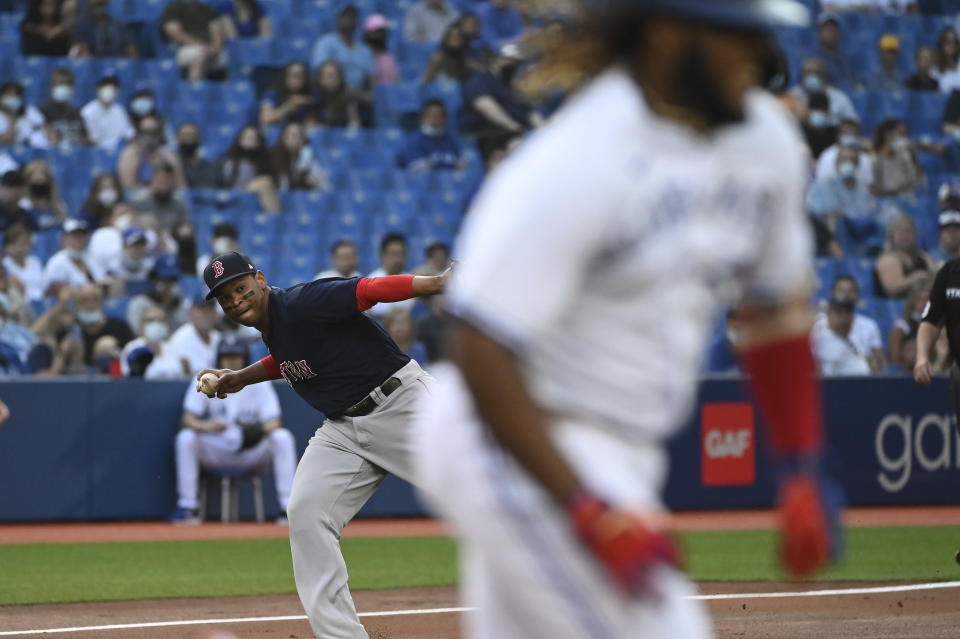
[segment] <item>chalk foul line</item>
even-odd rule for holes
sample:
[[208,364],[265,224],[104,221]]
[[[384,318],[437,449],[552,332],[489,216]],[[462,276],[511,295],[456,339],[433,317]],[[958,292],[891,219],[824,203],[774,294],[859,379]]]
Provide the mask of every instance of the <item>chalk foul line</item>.
[[[960,588],[960,581],[940,582],[887,586],[784,592],[750,593],[732,593],[705,595],[695,595],[686,598],[697,600],[721,600],[836,596],[895,593],[954,588]],[[92,626],[0,631],[0,637],[6,637],[132,629],[223,624],[294,621],[307,620],[305,615],[205,619],[119,624]],[[476,609],[468,607],[449,607],[445,608],[419,609],[369,612],[359,613],[359,617],[382,617],[470,612]]]

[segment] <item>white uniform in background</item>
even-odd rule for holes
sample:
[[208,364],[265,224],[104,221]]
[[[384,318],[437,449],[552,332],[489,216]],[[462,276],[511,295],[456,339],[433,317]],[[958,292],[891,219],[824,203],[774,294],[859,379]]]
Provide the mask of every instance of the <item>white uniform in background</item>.
[[[698,370],[718,313],[740,300],[780,303],[810,281],[812,248],[802,202],[807,169],[799,130],[773,98],[758,91],[747,96],[747,122],[704,136],[651,114],[626,72],[611,69],[582,91],[493,174],[467,219],[457,252],[461,261],[447,296],[451,311],[514,351],[534,402],[557,417],[550,435],[588,489],[614,505],[648,512],[663,509],[660,496],[668,469],[663,442],[682,425],[695,405]],[[643,637],[700,638],[711,635],[703,604],[686,598],[696,589],[680,572],[662,566],[652,577],[662,601],[626,601],[575,535],[564,511],[486,434],[455,368],[437,370],[440,387],[423,408],[413,443],[417,453],[417,480],[430,502],[461,531],[464,604],[480,606],[469,622],[470,636],[487,639],[545,637],[564,639]]]
[[189,369],[184,376],[190,376],[206,368],[215,368],[217,348],[220,340],[220,331],[211,330],[209,342],[203,340],[198,332],[191,322],[187,322],[176,330],[163,345],[161,358],[179,361],[186,361]]
[[296,445],[293,435],[287,429],[279,428],[266,435],[258,444],[240,451],[243,439],[240,424],[254,422],[265,423],[281,417],[280,407],[276,392],[271,383],[264,383],[248,386],[224,399],[210,398],[196,391],[196,383],[190,383],[184,399],[183,409],[201,419],[219,421],[226,425],[225,430],[218,432],[198,432],[184,427],[178,432],[175,446],[177,474],[178,508],[197,509],[199,470],[201,466],[211,468],[251,469],[266,468],[272,464],[275,476],[278,499],[281,509],[286,510],[296,466]]

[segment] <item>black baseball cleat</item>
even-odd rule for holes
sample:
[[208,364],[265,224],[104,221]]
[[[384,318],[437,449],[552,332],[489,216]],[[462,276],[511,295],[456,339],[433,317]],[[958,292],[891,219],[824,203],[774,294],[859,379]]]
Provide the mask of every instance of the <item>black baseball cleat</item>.
[[958,564],[960,564],[960,549],[958,549],[955,555],[955,559]]

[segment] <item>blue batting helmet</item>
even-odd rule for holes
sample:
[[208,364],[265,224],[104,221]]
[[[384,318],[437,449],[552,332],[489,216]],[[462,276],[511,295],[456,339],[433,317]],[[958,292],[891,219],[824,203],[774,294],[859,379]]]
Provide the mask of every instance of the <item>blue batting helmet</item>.
[[802,3],[795,0],[588,0],[587,5],[597,12],[616,9],[635,9],[663,15],[669,15],[727,28],[753,30],[765,30],[777,26],[806,26],[809,22],[809,11]]

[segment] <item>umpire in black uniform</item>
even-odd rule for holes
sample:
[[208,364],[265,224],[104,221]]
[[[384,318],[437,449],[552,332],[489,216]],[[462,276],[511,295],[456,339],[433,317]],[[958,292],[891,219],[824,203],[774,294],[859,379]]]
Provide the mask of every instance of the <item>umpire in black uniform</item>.
[[960,369],[957,364],[960,359],[960,258],[947,261],[936,275],[928,302],[923,311],[917,337],[917,355],[914,371],[914,381],[925,385],[930,383],[935,371],[929,358],[932,348],[939,337],[942,328],[946,327],[950,353],[953,361],[950,370],[951,399],[958,417],[957,423],[960,427]]

